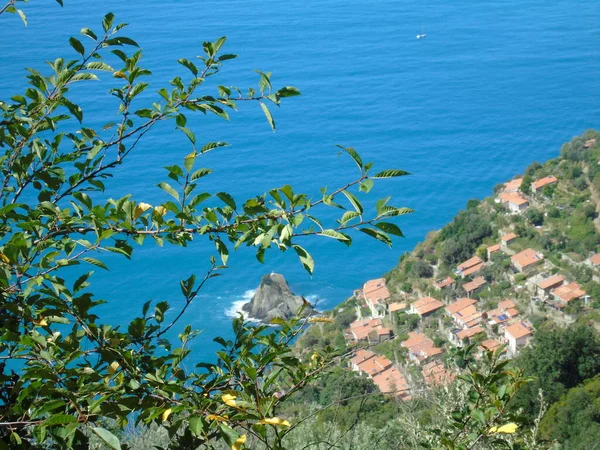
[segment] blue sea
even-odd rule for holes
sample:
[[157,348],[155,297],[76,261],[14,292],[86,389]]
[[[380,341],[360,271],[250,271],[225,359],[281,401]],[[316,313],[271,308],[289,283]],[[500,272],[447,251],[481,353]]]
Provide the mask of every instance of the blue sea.
[[[246,249],[233,254],[226,275],[209,281],[182,321],[203,330],[194,347],[193,360],[211,359],[216,347],[211,338],[230,334],[230,313],[256,288],[263,274],[273,271],[284,273],[294,292],[319,300],[319,308],[332,308],[365,282],[390,270],[403,252],[409,251],[430,231],[444,226],[470,199],[487,197],[494,186],[521,172],[534,160],[543,161],[558,155],[560,145],[591,127],[600,127],[600,10],[599,3],[570,0],[475,1],[329,0],[118,1],[89,2],[66,0],[62,9],[52,1],[35,0],[22,6],[30,21],[25,28],[17,17],[0,17],[0,99],[24,91],[26,67],[44,68],[44,61],[60,56],[75,57],[67,41],[83,27],[99,29],[103,14],[112,10],[119,21],[131,23],[124,34],[137,40],[144,49],[144,62],[154,72],[147,100],[176,74],[187,74],[175,61],[182,56],[191,59],[201,53],[202,42],[227,35],[226,52],[241,55],[223,68],[218,84],[245,87],[258,84],[255,69],[272,72],[274,86],[295,85],[304,93],[273,111],[278,132],[272,133],[258,105],[245,105],[227,122],[211,117],[200,117],[191,121],[199,142],[225,140],[232,146],[205,155],[198,163],[216,171],[205,183],[207,191],[231,191],[239,200],[287,183],[318,197],[320,186],[338,187],[356,176],[356,168],[348,158],[339,157],[335,143],[355,147],[376,169],[397,168],[412,172],[412,176],[379,182],[369,197],[392,195],[392,205],[411,207],[417,211],[396,221],[407,237],[396,240],[393,248],[359,235],[350,249],[330,239],[307,239],[304,244],[317,260],[313,278],[307,275],[293,254],[268,253],[264,266]],[[182,304],[178,280],[205,272],[212,247],[200,243],[183,248],[146,243],[131,260],[109,257],[111,271],[94,275],[94,290],[110,303],[100,310],[104,322],[122,324],[139,313],[145,300],[170,301],[176,311]],[[179,163],[190,150],[188,140],[169,123],[154,130],[109,184],[110,196],[132,193],[136,199],[154,204],[166,199],[156,184],[166,179],[165,165]],[[117,106],[106,93],[109,84],[105,80],[72,94],[86,109],[85,124],[97,126],[109,121]],[[415,39],[422,29],[427,38]]]

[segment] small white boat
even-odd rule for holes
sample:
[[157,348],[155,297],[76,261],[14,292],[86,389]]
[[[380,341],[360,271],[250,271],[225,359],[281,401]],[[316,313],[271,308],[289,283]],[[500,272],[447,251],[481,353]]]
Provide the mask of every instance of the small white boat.
[[419,34],[417,35],[416,36],[417,39],[425,38],[428,35],[424,34]]

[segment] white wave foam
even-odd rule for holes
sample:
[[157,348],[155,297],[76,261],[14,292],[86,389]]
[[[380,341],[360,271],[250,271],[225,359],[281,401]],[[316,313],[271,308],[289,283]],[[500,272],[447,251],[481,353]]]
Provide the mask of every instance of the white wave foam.
[[238,317],[240,313],[244,314],[242,309],[243,305],[249,302],[255,294],[256,290],[249,290],[245,291],[240,299],[233,301],[230,307],[225,310],[225,314],[227,317],[234,318]]

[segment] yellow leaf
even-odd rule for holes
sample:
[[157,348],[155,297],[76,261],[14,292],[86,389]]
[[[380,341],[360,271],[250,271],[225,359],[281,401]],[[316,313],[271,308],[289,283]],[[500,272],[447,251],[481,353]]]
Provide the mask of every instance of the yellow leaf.
[[233,395],[229,394],[226,394],[222,396],[222,401],[229,406],[236,407],[237,407],[236,401],[235,400],[237,397]]
[[159,216],[163,216],[167,213],[167,209],[165,207],[161,206],[157,206],[155,207],[154,208],[154,213]]
[[497,433],[510,434],[515,433],[518,427],[518,425],[514,423],[509,423],[499,427],[493,427],[489,429],[490,433]]
[[145,203],[142,202],[137,205],[134,212],[134,219],[136,219],[141,216],[144,212],[153,207],[152,206],[151,204]]
[[318,358],[319,354],[315,352],[311,357],[311,360],[316,360],[314,359]]
[[308,319],[308,322],[313,323],[332,323],[334,322],[333,319],[326,317],[316,317]]
[[163,422],[165,422],[171,414],[172,413],[172,409],[170,407],[163,412],[161,417]]
[[10,263],[10,261],[6,255],[4,253],[0,252],[0,260],[1,260],[5,263]]
[[270,425],[281,426],[290,427],[291,425],[287,420],[275,417],[271,418],[265,418],[258,422],[261,424],[266,424]]
[[232,446],[232,450],[241,450],[242,446],[246,441],[247,437],[246,435],[242,435],[234,442]]
[[206,416],[207,421],[208,420],[220,422],[227,422],[227,418],[223,416],[212,414],[210,414]]
[[38,326],[47,326],[48,324],[45,318],[40,318],[42,319],[34,320],[33,319],[33,323]]
[[127,77],[124,73],[120,71],[117,71],[113,73],[113,77],[115,77],[127,79]]
[[109,374],[113,374],[117,371],[120,366],[120,365],[117,361],[113,361],[110,365],[108,369]]

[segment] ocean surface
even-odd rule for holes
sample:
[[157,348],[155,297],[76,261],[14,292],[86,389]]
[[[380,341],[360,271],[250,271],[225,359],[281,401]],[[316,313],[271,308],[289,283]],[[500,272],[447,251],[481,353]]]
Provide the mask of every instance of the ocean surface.
[[[99,30],[103,14],[112,10],[119,21],[131,23],[124,34],[137,40],[144,49],[144,62],[154,73],[146,100],[176,74],[187,75],[175,60],[200,55],[202,42],[227,35],[226,52],[241,55],[223,68],[218,84],[245,87],[258,84],[255,69],[271,72],[274,86],[295,85],[304,93],[273,111],[278,130],[272,133],[258,105],[244,105],[229,123],[206,116],[191,121],[199,142],[225,140],[233,146],[206,155],[199,163],[216,171],[206,182],[206,190],[232,192],[239,200],[287,183],[318,197],[320,186],[337,187],[354,178],[357,169],[348,158],[337,157],[336,143],[355,147],[376,169],[397,168],[412,172],[412,176],[379,182],[369,197],[393,195],[392,205],[412,207],[416,212],[397,221],[407,238],[396,240],[393,248],[359,235],[351,249],[329,239],[309,239],[303,243],[316,259],[315,275],[309,278],[293,254],[268,253],[264,266],[255,261],[253,251],[243,250],[232,255],[226,275],[210,281],[181,321],[204,331],[194,345],[193,360],[211,359],[217,346],[211,338],[230,335],[230,314],[257,286],[262,275],[271,271],[283,273],[296,293],[319,298],[319,308],[329,308],[344,300],[368,279],[382,275],[430,231],[444,226],[470,199],[487,197],[494,186],[523,171],[534,160],[542,161],[557,156],[561,144],[589,128],[600,126],[600,7],[597,1],[529,0],[514,2],[459,0],[451,2],[383,0],[261,1],[256,0],[118,1],[87,2],[66,0],[62,9],[51,0],[34,0],[22,6],[30,21],[26,28],[17,17],[0,17],[0,99],[24,91],[26,67],[44,68],[44,61],[61,56],[76,57],[67,40],[84,26]],[[110,273],[96,273],[93,286],[99,297],[109,302],[101,311],[102,321],[121,325],[139,313],[145,300],[168,300],[176,311],[182,304],[178,281],[193,273],[204,274],[212,247],[199,244],[184,248],[149,244],[137,249],[134,259],[110,258]],[[190,151],[189,142],[169,123],[151,132],[108,186],[112,197],[132,193],[136,199],[154,203],[166,199],[155,184],[166,179],[165,166],[182,160]],[[97,88],[73,93],[84,107],[86,124],[97,126],[109,120],[117,105],[106,93],[106,82],[99,82]],[[427,38],[415,39],[422,29]]]

